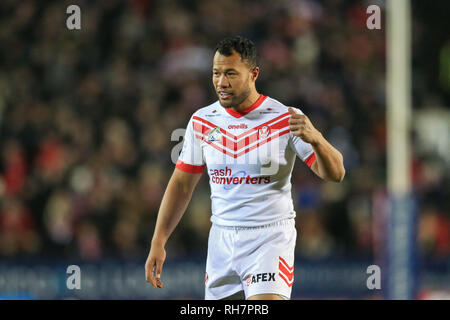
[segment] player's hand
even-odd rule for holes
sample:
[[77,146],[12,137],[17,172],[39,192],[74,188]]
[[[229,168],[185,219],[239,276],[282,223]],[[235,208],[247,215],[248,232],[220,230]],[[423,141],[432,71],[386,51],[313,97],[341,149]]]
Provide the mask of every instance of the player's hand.
[[294,136],[300,137],[303,141],[307,143],[314,144],[318,143],[321,137],[321,133],[313,126],[311,122],[307,116],[302,114],[298,114],[293,108],[289,107],[288,110],[291,116],[289,120],[289,127]]
[[158,288],[162,288],[163,284],[161,280],[162,267],[166,257],[166,253],[164,247],[164,246],[152,244],[145,266],[145,271],[146,281],[150,283],[153,287]]

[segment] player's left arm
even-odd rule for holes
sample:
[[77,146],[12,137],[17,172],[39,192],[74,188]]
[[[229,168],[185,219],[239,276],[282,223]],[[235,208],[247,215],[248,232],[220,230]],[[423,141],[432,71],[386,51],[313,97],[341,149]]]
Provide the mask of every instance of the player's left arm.
[[300,138],[305,142],[312,145],[315,155],[315,160],[310,167],[314,173],[324,180],[337,182],[341,182],[345,175],[345,171],[342,154],[329,143],[318,130],[314,127],[309,119],[306,115],[296,113],[293,108],[288,108],[291,115],[289,122],[289,126],[292,134]]

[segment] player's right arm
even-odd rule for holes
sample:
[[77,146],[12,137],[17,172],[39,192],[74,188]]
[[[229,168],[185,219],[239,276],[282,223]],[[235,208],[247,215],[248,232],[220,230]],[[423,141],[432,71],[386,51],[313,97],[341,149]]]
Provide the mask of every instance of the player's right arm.
[[168,239],[180,221],[191,199],[193,192],[201,177],[202,173],[191,173],[175,168],[171,178],[170,179],[162,200],[159,210],[157,220],[149,254],[145,266],[146,280],[156,288],[162,288],[162,283],[160,279],[162,271],[163,264],[166,258],[165,245]]

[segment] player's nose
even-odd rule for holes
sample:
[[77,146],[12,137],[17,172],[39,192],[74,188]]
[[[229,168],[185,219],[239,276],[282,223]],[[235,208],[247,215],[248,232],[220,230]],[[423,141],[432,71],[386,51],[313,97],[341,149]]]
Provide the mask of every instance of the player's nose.
[[218,80],[217,85],[218,88],[225,88],[229,86],[229,83],[227,79],[224,75],[221,75]]

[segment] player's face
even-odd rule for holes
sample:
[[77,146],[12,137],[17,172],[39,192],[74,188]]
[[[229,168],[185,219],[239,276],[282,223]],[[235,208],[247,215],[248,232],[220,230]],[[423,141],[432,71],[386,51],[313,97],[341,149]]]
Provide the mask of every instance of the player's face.
[[221,105],[226,108],[230,108],[242,104],[250,95],[254,86],[254,82],[256,78],[247,64],[242,60],[240,54],[234,51],[232,55],[227,57],[216,52],[213,62],[213,83]]

